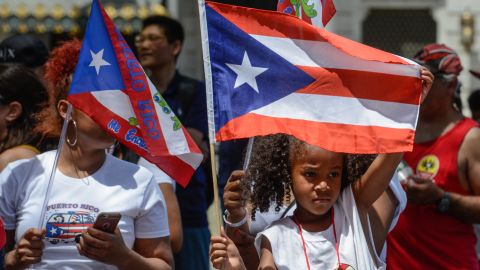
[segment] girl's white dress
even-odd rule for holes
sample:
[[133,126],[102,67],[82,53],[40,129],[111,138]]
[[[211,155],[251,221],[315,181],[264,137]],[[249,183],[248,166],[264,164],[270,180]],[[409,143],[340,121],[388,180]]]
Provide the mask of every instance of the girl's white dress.
[[[370,222],[367,229],[363,230],[351,186],[344,189],[334,205],[334,218],[336,233],[336,237],[339,242],[340,263],[351,267],[346,269],[362,270],[379,269],[386,269],[386,265],[371,247],[374,247],[370,225]],[[259,253],[260,251],[262,236],[265,236],[270,242],[275,263],[279,270],[294,269],[307,269],[306,261],[301,237],[297,226],[291,217],[286,217],[272,223],[267,229],[257,235],[255,245]],[[338,269],[338,263],[335,246],[335,239],[332,225],[326,231],[311,233],[303,230],[303,237],[304,237],[311,270]]]

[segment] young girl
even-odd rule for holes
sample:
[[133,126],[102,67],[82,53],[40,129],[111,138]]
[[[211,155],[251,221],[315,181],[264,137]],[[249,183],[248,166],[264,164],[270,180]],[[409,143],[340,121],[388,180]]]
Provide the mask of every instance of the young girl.
[[[277,209],[284,203],[284,199],[291,190],[298,206],[293,215],[273,222],[271,226],[257,236],[255,243],[260,256],[259,269],[385,269],[385,264],[378,256],[384,244],[396,203],[394,197],[386,191],[390,180],[402,156],[402,153],[378,155],[372,163],[373,156],[364,155],[352,155],[331,152],[308,144],[286,135],[276,135],[263,139],[260,150],[255,150],[254,159],[247,173],[247,185],[251,184],[253,192],[251,198],[253,215],[257,210],[266,211],[274,201]],[[226,269],[246,269],[232,241],[224,237],[212,237],[211,261],[218,268],[224,265]],[[423,97],[431,87],[432,75],[425,71],[421,73],[425,84]]]

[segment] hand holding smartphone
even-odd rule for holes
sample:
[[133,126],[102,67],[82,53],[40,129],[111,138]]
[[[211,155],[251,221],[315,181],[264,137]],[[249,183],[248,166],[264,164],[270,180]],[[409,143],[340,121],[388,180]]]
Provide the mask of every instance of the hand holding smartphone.
[[[121,218],[121,214],[117,212],[102,212],[98,214],[98,215],[93,226],[95,228],[102,231],[113,234]],[[77,234],[75,238],[75,243],[80,243],[80,238],[83,234]]]
[[108,233],[114,233],[117,226],[121,218],[121,214],[117,212],[102,212],[100,213],[99,213],[95,222],[93,226],[95,228]]

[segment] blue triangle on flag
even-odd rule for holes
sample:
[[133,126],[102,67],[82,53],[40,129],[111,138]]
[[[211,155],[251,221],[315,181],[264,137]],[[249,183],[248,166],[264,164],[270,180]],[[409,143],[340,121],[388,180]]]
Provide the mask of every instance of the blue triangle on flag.
[[95,0],[92,3],[91,14],[89,18],[77,65],[74,74],[69,94],[77,94],[86,92],[106,90],[121,90],[125,89],[117,59],[107,30],[105,24],[98,2]]
[[[269,104],[305,87],[316,80],[262,44],[210,7],[206,5],[209,46],[213,83],[215,122],[216,131],[232,119]],[[248,82],[235,86],[238,80],[238,74],[230,68],[231,64],[242,65],[245,53],[247,53],[252,67],[267,69],[255,77],[258,93]],[[239,84],[245,81],[240,79]]]

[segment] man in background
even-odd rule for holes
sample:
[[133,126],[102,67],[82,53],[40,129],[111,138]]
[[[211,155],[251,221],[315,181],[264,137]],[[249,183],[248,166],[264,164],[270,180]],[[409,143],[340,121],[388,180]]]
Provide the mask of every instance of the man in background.
[[[135,40],[139,60],[143,67],[149,72],[149,76],[159,92],[167,102],[205,155],[208,159],[208,130],[205,87],[203,83],[183,75],[176,69],[176,62],[181,51],[184,40],[184,30],[179,22],[171,18],[163,16],[152,16],[144,20],[142,30]],[[210,237],[210,233],[208,229],[207,212],[208,205],[207,190],[210,184],[210,180],[208,176],[209,168],[205,164],[199,167],[193,176],[188,186],[184,188],[177,186],[176,191],[181,214],[181,220],[183,231],[183,246],[175,254],[175,261],[176,269],[185,270],[209,270],[209,257],[208,253]]]
[[408,201],[407,207],[401,215],[395,228],[388,237],[387,254],[387,268],[392,270],[401,269],[464,269],[479,270],[476,248],[477,241],[473,224],[480,222],[480,130],[476,122],[462,115],[461,110],[459,75],[463,68],[456,52],[442,44],[431,44],[424,47],[415,57],[415,61],[426,67],[436,76],[430,92],[421,106],[418,124],[415,136],[413,152],[405,153],[404,159],[414,172],[405,184]]

